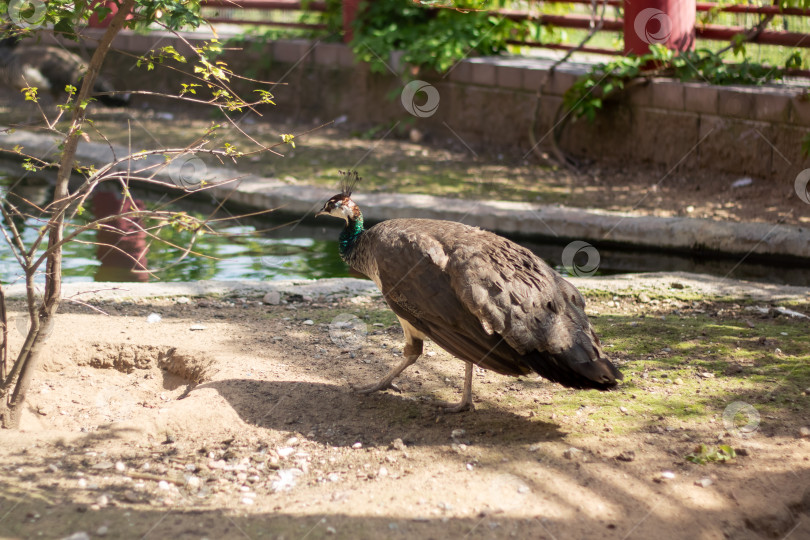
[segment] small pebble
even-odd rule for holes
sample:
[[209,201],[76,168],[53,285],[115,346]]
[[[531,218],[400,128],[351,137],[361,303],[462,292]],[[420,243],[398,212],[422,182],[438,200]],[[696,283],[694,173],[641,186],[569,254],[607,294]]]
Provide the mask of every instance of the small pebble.
[[314,321],[310,319],[308,319],[302,322],[303,325],[307,325],[309,326],[314,325]]
[[630,462],[634,461],[635,457],[635,452],[632,450],[624,450],[614,458],[620,461]]
[[671,471],[664,471],[660,473],[660,474],[656,479],[657,483],[663,480],[670,480],[675,478],[675,473]]
[[147,323],[151,324],[160,322],[162,319],[161,315],[160,315],[156,313],[151,313],[147,318]]
[[627,408],[623,406],[622,406],[618,408],[622,414],[627,415],[629,414],[629,412]]
[[394,439],[389,445],[389,448],[396,450],[402,451],[406,450],[407,447],[401,438],[396,438],[398,439]]
[[695,481],[695,485],[702,487],[708,487],[712,485],[713,483],[712,479],[707,477],[705,477],[697,481]]
[[90,540],[90,537],[87,532],[81,531],[72,534],[63,538],[62,540]]
[[800,437],[805,438],[809,438],[810,436],[810,428],[808,427],[802,427],[799,429],[799,433]]
[[278,448],[276,451],[279,457],[284,458],[291,456],[295,451],[294,448],[290,447],[281,447],[283,448]]
[[570,447],[563,452],[563,457],[570,460],[578,457],[582,454],[582,450],[579,449],[574,447]]
[[117,461],[115,464],[115,470],[119,472],[124,472],[126,469],[126,465],[121,461]]
[[201,331],[206,329],[206,327],[204,325],[200,324],[194,324],[196,325],[192,325],[190,328],[191,331]]
[[362,444],[361,442],[357,442],[352,445],[353,450],[354,449],[361,449],[363,445]]

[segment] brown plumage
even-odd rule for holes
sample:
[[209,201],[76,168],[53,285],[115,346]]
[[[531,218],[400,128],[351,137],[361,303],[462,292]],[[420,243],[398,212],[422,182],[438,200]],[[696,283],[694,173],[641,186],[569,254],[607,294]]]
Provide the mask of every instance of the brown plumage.
[[352,268],[373,280],[381,290],[384,298],[401,322],[405,335],[404,361],[379,382],[359,390],[369,392],[389,387],[396,376],[421,355],[423,339],[429,338],[455,356],[467,362],[464,396],[461,403],[447,410],[471,409],[472,364],[503,374],[517,376],[535,372],[548,379],[569,387],[607,389],[614,387],[623,376],[604,355],[599,341],[584,311],[585,303],[578,290],[528,249],[493,233],[455,222],[420,219],[391,219],[364,230],[360,208],[350,199],[351,189],[347,186],[344,191],[329,200],[318,215],[330,215],[344,219],[347,225],[340,237],[341,256]]

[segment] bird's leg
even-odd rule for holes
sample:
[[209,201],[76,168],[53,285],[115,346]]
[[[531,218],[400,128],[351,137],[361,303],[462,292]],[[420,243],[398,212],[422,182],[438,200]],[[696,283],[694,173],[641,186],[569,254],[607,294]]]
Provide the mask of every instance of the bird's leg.
[[472,399],[472,386],[473,364],[469,362],[465,362],[465,377],[462,400],[456,404],[452,404],[443,403],[443,412],[450,413],[454,413],[471,410],[475,409]]
[[398,376],[408,367],[414,363],[422,353],[423,349],[423,340],[415,335],[417,332],[406,323],[402,325],[406,341],[403,351],[404,360],[390,371],[381,379],[377,382],[370,385],[359,387],[354,387],[354,390],[360,393],[366,394],[390,388],[399,391],[399,389],[393,384],[393,380]]

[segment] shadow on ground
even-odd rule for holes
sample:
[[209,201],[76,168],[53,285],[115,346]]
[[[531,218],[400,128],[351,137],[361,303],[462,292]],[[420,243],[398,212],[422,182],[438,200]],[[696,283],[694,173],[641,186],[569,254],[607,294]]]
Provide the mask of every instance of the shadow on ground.
[[[435,404],[386,392],[369,395],[361,395],[342,387],[328,384],[293,381],[261,381],[246,379],[230,379],[202,384],[198,388],[214,388],[222,395],[245,422],[260,427],[283,431],[315,434],[313,440],[335,446],[349,446],[360,441],[366,446],[386,446],[395,438],[402,438],[407,445],[424,445],[447,444],[449,439],[447,423],[442,422]],[[454,426],[459,423],[465,427],[466,437],[483,437],[491,444],[506,443],[526,443],[561,439],[565,434],[560,431],[558,425],[531,419],[505,410],[487,409],[460,416],[453,416]]]

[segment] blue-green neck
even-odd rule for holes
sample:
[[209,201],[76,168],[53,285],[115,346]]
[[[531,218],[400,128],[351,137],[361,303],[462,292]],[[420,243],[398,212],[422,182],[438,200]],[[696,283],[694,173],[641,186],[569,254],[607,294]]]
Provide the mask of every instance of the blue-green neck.
[[339,252],[342,258],[346,258],[351,252],[357,240],[364,231],[363,220],[362,214],[355,219],[348,222],[348,223],[339,236]]

